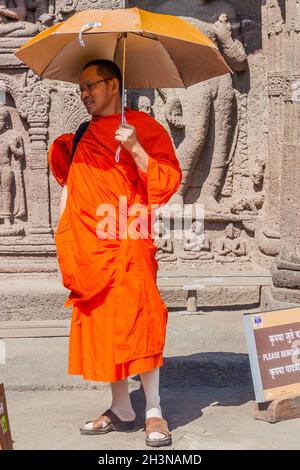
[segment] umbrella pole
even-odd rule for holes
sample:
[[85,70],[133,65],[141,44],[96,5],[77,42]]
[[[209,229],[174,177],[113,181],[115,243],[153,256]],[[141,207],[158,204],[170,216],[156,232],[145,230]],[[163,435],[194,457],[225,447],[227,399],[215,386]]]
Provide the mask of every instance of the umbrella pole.
[[126,54],[126,48],[127,32],[123,34],[124,39],[123,46],[123,54],[122,73],[122,122],[121,120],[122,124],[125,122],[124,110],[125,106],[125,101],[127,97],[127,93],[125,97],[125,74]]
[[[126,121],[124,112],[125,102],[125,72],[126,52],[126,46],[127,32],[123,33],[123,35],[124,40],[123,45],[123,52],[122,73],[122,93],[121,114],[121,124],[123,125]],[[118,163],[120,154],[122,148],[122,144],[119,144],[118,148],[115,154],[115,162]]]

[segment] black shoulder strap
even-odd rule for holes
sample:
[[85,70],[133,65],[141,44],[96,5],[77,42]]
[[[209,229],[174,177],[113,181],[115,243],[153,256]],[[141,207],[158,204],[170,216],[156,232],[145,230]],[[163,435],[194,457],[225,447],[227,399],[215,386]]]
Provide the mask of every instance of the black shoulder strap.
[[78,144],[85,131],[86,131],[90,122],[91,121],[84,121],[84,122],[80,124],[76,131],[74,135],[73,142],[72,150],[71,159],[72,160]]

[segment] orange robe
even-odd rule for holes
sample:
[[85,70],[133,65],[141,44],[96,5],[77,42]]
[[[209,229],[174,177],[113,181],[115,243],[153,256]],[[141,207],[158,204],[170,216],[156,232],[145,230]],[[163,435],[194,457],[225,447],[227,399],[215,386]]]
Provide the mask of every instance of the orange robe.
[[[139,169],[128,151],[123,147],[120,154],[120,161],[116,164],[114,156],[120,142],[113,138],[120,123],[120,114],[105,116],[93,116],[88,128],[78,144],[71,164],[71,148],[74,134],[63,134],[52,142],[49,149],[48,160],[51,171],[59,183],[68,185],[68,197],[55,234],[55,240],[63,284],[71,291],[65,306],[73,305],[69,347],[69,374],[82,375],[85,380],[112,382],[162,366],[168,311],[159,293],[156,282],[158,264],[155,258],[157,248],[153,241],[153,215],[152,204],[164,205],[179,187],[182,175],[172,142],[165,128],[146,113],[125,108],[126,121],[135,127],[138,138],[149,157],[148,171],[144,172]],[[148,236],[143,238],[126,237],[129,231],[120,232],[120,216],[126,219],[128,227],[135,217],[127,212],[130,206],[137,203],[143,204],[147,209],[141,224],[147,227]],[[99,232],[99,223],[104,217],[96,211],[100,204],[110,204],[116,211],[108,218],[114,224],[107,226],[107,239],[103,238],[103,226]],[[120,203],[119,196],[127,196],[127,210]],[[116,237],[111,228],[116,225]]]

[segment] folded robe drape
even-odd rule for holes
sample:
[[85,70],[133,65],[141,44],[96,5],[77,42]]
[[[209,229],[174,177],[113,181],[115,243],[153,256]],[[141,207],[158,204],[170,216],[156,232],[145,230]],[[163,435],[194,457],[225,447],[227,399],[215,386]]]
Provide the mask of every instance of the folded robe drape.
[[[51,143],[48,155],[49,166],[56,180],[62,185],[68,184],[68,196],[65,209],[60,219],[55,235],[55,240],[63,284],[71,292],[64,306],[73,306],[71,326],[69,356],[69,374],[82,374],[87,380],[115,381],[163,364],[162,356],[165,340],[168,312],[156,286],[157,264],[155,254],[157,249],[152,236],[153,208],[165,204],[179,187],[182,175],[172,142],[165,128],[148,114],[125,107],[126,121],[135,127],[138,138],[149,157],[148,171],[144,172],[139,169],[128,151],[123,147],[117,164],[114,157],[119,143],[114,137],[122,115],[93,116],[85,133],[78,144],[71,164],[71,153],[74,134],[69,133],[61,135]],[[144,238],[135,238],[131,235],[133,226],[142,232]],[[141,218],[137,219],[137,205],[144,208]]]

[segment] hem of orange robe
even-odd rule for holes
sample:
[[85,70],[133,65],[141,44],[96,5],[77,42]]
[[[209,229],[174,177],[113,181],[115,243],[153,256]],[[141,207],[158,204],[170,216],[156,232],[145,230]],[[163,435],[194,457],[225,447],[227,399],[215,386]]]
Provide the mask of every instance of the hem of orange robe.
[[149,367],[144,368],[138,372],[131,372],[130,374],[119,377],[120,378],[108,379],[109,378],[105,377],[98,378],[101,376],[97,375],[97,377],[88,375],[81,372],[72,372],[68,371],[68,374],[71,375],[82,376],[83,379],[89,381],[109,382],[109,383],[124,379],[128,377],[134,376],[146,372],[150,371],[155,368],[164,366],[164,359],[162,355],[161,357],[158,361],[159,364],[161,360],[162,362],[161,364],[150,368]]

